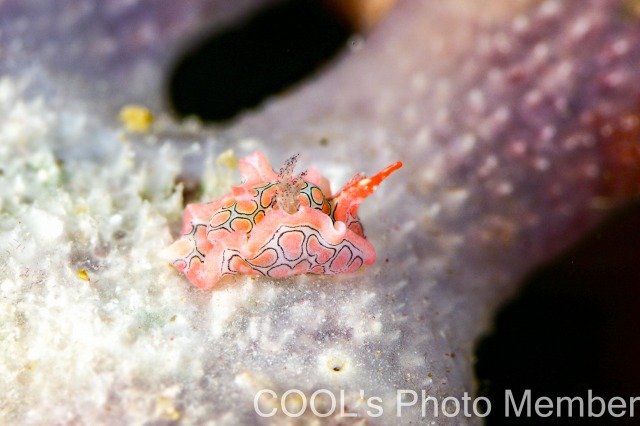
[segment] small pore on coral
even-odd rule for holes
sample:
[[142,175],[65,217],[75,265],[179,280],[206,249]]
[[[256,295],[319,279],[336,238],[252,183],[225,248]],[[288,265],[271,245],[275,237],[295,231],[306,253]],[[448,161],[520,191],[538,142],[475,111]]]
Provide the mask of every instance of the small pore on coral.
[[347,367],[347,359],[343,354],[337,353],[331,355],[327,360],[326,366],[331,372],[338,373],[343,372]]
[[337,378],[337,377],[346,378],[356,373],[353,369],[354,365],[350,355],[336,348],[337,349],[330,349],[318,357],[318,366],[322,374],[326,377]]
[[306,174],[306,170],[298,175],[293,175],[293,172],[298,159],[299,154],[296,154],[285,161],[284,166],[279,170],[276,191],[276,202],[279,209],[291,214],[293,214],[297,212],[300,206],[299,198],[301,189],[305,186],[304,178]]

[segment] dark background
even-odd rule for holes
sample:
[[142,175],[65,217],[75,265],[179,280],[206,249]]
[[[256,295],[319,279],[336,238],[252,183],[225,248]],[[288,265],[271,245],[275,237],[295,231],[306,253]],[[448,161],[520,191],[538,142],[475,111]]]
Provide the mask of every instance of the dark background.
[[532,400],[543,395],[552,398],[563,396],[582,396],[586,405],[588,389],[606,400],[614,396],[626,398],[640,396],[640,211],[640,203],[636,202],[612,215],[608,220],[551,263],[534,271],[522,285],[520,295],[501,309],[495,317],[494,331],[477,344],[476,373],[479,385],[479,394],[488,397],[493,405],[487,425],[515,424],[640,424],[640,402],[635,404],[635,420],[629,418],[557,419],[503,419],[505,390],[510,388],[518,405],[525,389],[531,389]]

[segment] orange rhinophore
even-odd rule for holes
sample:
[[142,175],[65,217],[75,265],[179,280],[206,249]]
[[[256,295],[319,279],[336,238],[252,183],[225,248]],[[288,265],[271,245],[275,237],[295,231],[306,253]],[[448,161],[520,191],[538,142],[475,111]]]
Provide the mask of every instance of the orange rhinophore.
[[353,272],[376,261],[374,248],[365,237],[357,213],[360,203],[373,192],[386,177],[403,165],[398,161],[370,179],[359,173],[347,183],[337,196],[332,197],[328,181],[313,168],[298,175],[292,174],[298,157],[289,158],[279,173],[273,171],[264,154],[257,152],[239,161],[240,171],[244,178],[243,183],[215,202],[187,205],[183,219],[182,236],[163,253],[178,270],[182,271],[194,285],[206,289],[212,288],[225,276],[240,274],[280,277],[309,273],[318,274],[333,274]]

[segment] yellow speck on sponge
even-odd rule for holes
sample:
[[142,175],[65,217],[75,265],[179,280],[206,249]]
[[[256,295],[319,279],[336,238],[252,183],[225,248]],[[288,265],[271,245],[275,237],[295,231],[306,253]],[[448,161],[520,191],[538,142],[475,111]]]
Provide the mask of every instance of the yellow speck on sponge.
[[138,105],[126,105],[120,110],[119,117],[120,121],[123,123],[127,131],[136,132],[147,132],[154,119],[153,113],[146,107]]
[[90,279],[86,270],[82,269],[78,271],[78,277],[83,280],[86,281],[90,281]]
[[216,159],[216,164],[221,165],[226,165],[230,170],[234,170],[238,164],[238,158],[234,155],[233,150],[229,149],[219,155]]

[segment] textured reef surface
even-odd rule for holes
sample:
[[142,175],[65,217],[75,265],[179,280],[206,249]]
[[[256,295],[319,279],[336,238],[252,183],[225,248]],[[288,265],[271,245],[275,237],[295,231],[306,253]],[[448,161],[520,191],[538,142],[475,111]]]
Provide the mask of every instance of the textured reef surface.
[[[181,49],[203,30],[223,27],[247,13],[259,2],[211,1],[154,2],[150,0],[72,1],[6,0],[0,4],[0,262],[0,421],[12,424],[112,424],[125,423],[232,424],[262,421],[254,409],[254,396],[260,389],[299,389],[308,396],[318,389],[343,390],[346,409],[361,416],[340,421],[366,420],[366,399],[374,396],[382,399],[382,416],[367,419],[372,424],[415,421],[423,417],[418,405],[396,417],[396,390],[424,390],[436,398],[474,393],[473,344],[487,328],[494,308],[511,296],[523,275],[564,248],[638,190],[638,140],[640,116],[640,28],[636,2],[607,0],[563,1],[497,1],[486,7],[472,0],[401,2],[366,39],[355,38],[343,55],[315,77],[223,127],[174,122],[167,113],[161,90],[171,63]],[[379,261],[361,273],[336,276],[301,276],[282,280],[238,278],[219,291],[205,292],[193,288],[157,254],[176,237],[183,206],[183,187],[201,179],[206,197],[223,194],[237,177],[217,156],[231,147],[239,156],[260,148],[276,165],[298,151],[303,167],[314,166],[327,174],[331,182],[343,183],[356,172],[380,170],[391,161],[402,160],[405,165],[360,209],[361,218]],[[158,117],[146,133],[127,133],[116,119],[120,107],[141,102]],[[429,410],[424,418],[443,424],[480,423],[478,418],[436,416]],[[276,398],[259,400],[264,412],[278,407]],[[316,416],[308,409],[301,419],[312,420]]]

